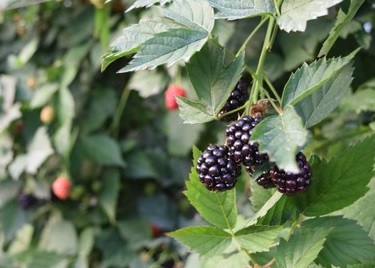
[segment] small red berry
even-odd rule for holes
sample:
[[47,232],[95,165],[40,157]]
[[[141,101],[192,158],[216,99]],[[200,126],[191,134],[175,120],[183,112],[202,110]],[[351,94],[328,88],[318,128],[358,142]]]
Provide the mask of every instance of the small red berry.
[[160,237],[163,233],[163,232],[159,226],[153,223],[152,223],[150,227],[151,231],[152,237],[157,238],[155,237]]
[[59,199],[64,200],[68,198],[69,197],[72,185],[71,181],[66,177],[62,176],[60,176],[53,182],[52,186],[52,190],[53,192]]
[[175,84],[171,84],[167,89],[165,92],[165,105],[168,110],[174,110],[178,108],[176,97],[180,96],[184,97],[186,96],[186,92],[184,88],[179,86]]

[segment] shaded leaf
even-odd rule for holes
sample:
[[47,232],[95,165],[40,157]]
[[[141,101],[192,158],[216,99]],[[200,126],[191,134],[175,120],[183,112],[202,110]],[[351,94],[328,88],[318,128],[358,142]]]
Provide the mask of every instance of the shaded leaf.
[[276,243],[275,241],[279,233],[282,229],[282,226],[250,226],[235,232],[235,238],[239,243],[243,249],[252,253],[264,251],[268,251],[271,246]]
[[315,19],[319,17],[324,16],[328,14],[328,8],[337,4],[343,0],[329,0],[325,1],[305,0],[284,0],[281,9],[281,15],[276,19],[277,23],[281,29],[287,32],[294,31],[305,31],[307,23],[307,21]]
[[8,242],[12,240],[15,235],[24,225],[27,221],[27,216],[24,210],[20,208],[18,204],[15,200],[11,200],[3,206],[1,213],[1,230],[3,233],[3,237],[5,242]]
[[332,58],[328,60],[324,58],[314,62],[310,65],[304,64],[294,73],[290,77],[284,88],[282,98],[282,107],[285,107],[289,104],[296,104],[302,99],[306,97],[314,92],[319,89],[322,85],[330,80],[340,72],[353,58],[358,51],[356,50],[347,56],[342,58]]
[[18,192],[20,187],[20,183],[12,180],[2,180],[4,181],[0,181],[0,208],[2,208],[8,201],[16,196]]
[[195,146],[193,149],[194,160],[193,161],[194,165],[191,170],[189,178],[190,180],[186,182],[187,190],[183,192],[187,197],[191,204],[195,207],[202,217],[210,223],[220,228],[234,228],[237,220],[237,211],[235,190],[230,190],[223,192],[212,192],[206,189],[204,185],[199,181],[199,177],[195,168],[200,152]]
[[272,195],[262,206],[254,215],[247,226],[256,224],[258,219],[265,216],[268,212],[269,210],[273,209],[278,202],[283,196],[280,192],[274,192]]
[[[344,219],[338,216],[315,218],[302,223],[302,226],[308,228],[331,229],[328,235],[321,251],[318,256],[316,262],[324,266],[325,267],[333,265],[339,267],[346,267],[351,264],[364,264],[368,262],[375,262],[375,244],[368,236],[366,232],[353,220]],[[314,237],[310,237],[311,240]]]
[[352,79],[353,69],[351,65],[346,65],[337,76],[335,76],[330,80],[326,82],[323,86],[318,89],[313,93],[302,100],[295,105],[296,112],[300,115],[303,121],[306,128],[308,128],[318,123],[329,115],[338,105],[343,97],[349,92]]
[[28,260],[27,261],[27,267],[30,268],[64,268],[68,267],[68,260],[65,256],[51,252],[42,251],[36,250],[31,253]]
[[82,141],[85,151],[90,158],[92,160],[99,164],[103,165],[116,166],[121,166],[122,167],[126,165],[122,157],[120,147],[116,141],[110,137],[102,134],[95,134],[97,135],[92,135],[84,138]]
[[259,16],[269,13],[275,13],[275,8],[273,0],[249,0],[251,1],[233,0],[229,1],[225,0],[209,0],[210,4],[218,11],[215,14],[215,18],[222,19],[234,20],[248,17]]
[[327,214],[343,208],[351,204],[365,194],[369,189],[367,185],[374,174],[373,167],[374,163],[375,141],[375,136],[372,136],[355,145],[337,153],[327,164],[325,161],[319,161],[316,157],[312,163],[312,170],[313,174],[312,185],[305,194],[292,197],[296,205],[303,214],[307,216],[317,216]]
[[189,247],[191,250],[196,252],[203,256],[209,257],[220,253],[226,249],[230,245],[232,238],[230,234],[222,230],[215,227],[203,226],[190,226],[167,234]]
[[330,232],[330,228],[302,228],[301,228],[293,232],[292,236],[290,237],[288,241],[281,239],[280,243],[275,250],[275,256],[277,267],[281,267],[285,268],[292,267],[306,267],[315,260],[319,253],[323,249],[323,245],[329,232]]
[[180,97],[178,97],[177,100],[180,112],[179,114],[186,124],[192,124],[203,123],[208,122],[214,120],[214,117],[207,112],[206,107],[199,102],[196,102],[186,98]]
[[129,89],[137,91],[141,97],[146,98],[159,93],[167,87],[168,77],[163,72],[159,72],[156,70],[146,70],[144,71],[139,71],[134,73],[131,77],[128,84]]
[[34,227],[30,224],[26,224],[22,226],[22,227],[17,233],[14,240],[12,242],[7,252],[11,254],[16,254],[26,250],[30,247],[34,231]]
[[[209,268],[243,268],[248,266],[250,261],[250,257],[246,252],[242,251],[235,251],[228,254],[224,254],[213,256],[209,258],[204,259],[203,262],[199,263],[202,265],[200,267]],[[200,266],[194,265],[185,268],[196,268]]]
[[30,108],[37,108],[41,107],[45,105],[51,100],[52,96],[56,93],[59,88],[57,84],[47,84],[37,89],[30,102]]
[[116,219],[116,215],[117,199],[119,194],[120,186],[120,174],[118,170],[107,170],[103,175],[101,191],[99,195],[99,203],[108,217],[111,222],[114,223]]
[[288,172],[299,172],[299,169],[296,163],[295,156],[305,144],[307,142],[308,132],[303,126],[303,122],[292,106],[287,106],[280,115],[267,117],[260,122],[254,129],[251,139],[259,143],[259,150],[264,153],[268,154],[270,161],[275,162],[278,167]]
[[350,23],[352,22],[352,20],[359,9],[365,1],[366,0],[351,0],[350,2],[350,6],[347,13],[344,13],[341,8],[338,12],[337,17],[335,24],[328,37],[323,44],[321,49],[319,52],[318,57],[328,54],[328,53],[342,32],[345,27]]

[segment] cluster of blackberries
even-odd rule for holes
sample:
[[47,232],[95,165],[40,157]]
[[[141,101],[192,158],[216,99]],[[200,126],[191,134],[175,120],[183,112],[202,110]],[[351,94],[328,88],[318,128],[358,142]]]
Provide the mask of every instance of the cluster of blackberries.
[[220,121],[226,122],[230,122],[238,119],[239,115],[243,112],[243,109],[234,113],[229,113],[231,114],[225,115],[225,114],[238,108],[244,105],[248,99],[249,98],[249,94],[248,89],[250,85],[251,81],[251,76],[247,73],[245,73],[237,83],[235,87],[232,91],[227,101],[224,106],[220,111],[218,115],[220,118],[221,116]]
[[20,207],[25,210],[30,208],[31,207],[38,201],[37,199],[34,195],[26,193],[20,193],[18,196],[17,200]]
[[[254,127],[261,121],[261,117],[255,117],[247,116],[238,120],[226,128],[226,141],[227,145],[210,145],[198,159],[196,169],[199,175],[200,181],[205,185],[207,189],[215,191],[222,191],[234,188],[241,170],[241,165],[243,165],[248,173],[252,176],[255,167],[260,166],[269,162],[269,158],[267,154],[260,153],[258,149],[258,143],[250,140]],[[296,159],[299,169],[299,173],[294,173],[286,172],[274,165],[267,171],[262,173],[256,180],[258,184],[266,188],[272,188],[276,186],[277,190],[287,195],[293,195],[299,192],[305,192],[311,184],[311,178],[312,174],[310,166],[302,152],[296,154]]]

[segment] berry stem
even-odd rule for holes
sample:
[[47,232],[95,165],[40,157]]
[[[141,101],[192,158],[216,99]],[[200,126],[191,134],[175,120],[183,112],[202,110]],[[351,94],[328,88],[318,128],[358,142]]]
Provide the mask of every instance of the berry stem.
[[115,116],[110,127],[110,132],[114,133],[112,134],[118,134],[114,132],[117,132],[120,122],[120,121],[126,105],[130,92],[130,91],[126,86],[123,90],[119,104],[118,104]]
[[277,92],[275,88],[272,84],[270,80],[269,81],[268,77],[265,77],[265,81],[267,84],[267,85],[276,99],[281,106],[281,98]]

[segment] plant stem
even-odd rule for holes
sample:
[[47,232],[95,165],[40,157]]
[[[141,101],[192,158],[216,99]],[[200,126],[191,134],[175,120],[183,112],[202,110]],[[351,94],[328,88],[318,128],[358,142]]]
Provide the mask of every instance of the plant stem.
[[270,89],[272,92],[272,93],[280,105],[281,105],[281,99],[279,95],[269,79],[266,77],[265,76],[265,80],[267,84],[267,85]]
[[[271,48],[274,41],[275,31],[276,26],[275,23],[275,19],[273,16],[269,16],[271,17],[268,17],[269,21],[266,34],[259,59],[257,68],[255,74],[255,80],[252,87],[250,100],[251,100],[246,112],[249,112],[250,108],[250,105],[256,103],[258,99],[258,97],[263,89],[263,84],[264,66],[267,53]],[[261,94],[264,95],[264,93]]]
[[110,127],[110,132],[114,133],[118,129],[122,115],[124,111],[126,105],[130,92],[130,90],[126,87],[125,87],[122,93],[120,101],[117,107],[116,113],[112,123]]
[[247,45],[252,38],[256,33],[262,26],[267,20],[267,18],[262,18],[260,22],[256,27],[250,34],[242,45],[236,54],[236,57],[238,57],[241,52],[244,51]]

